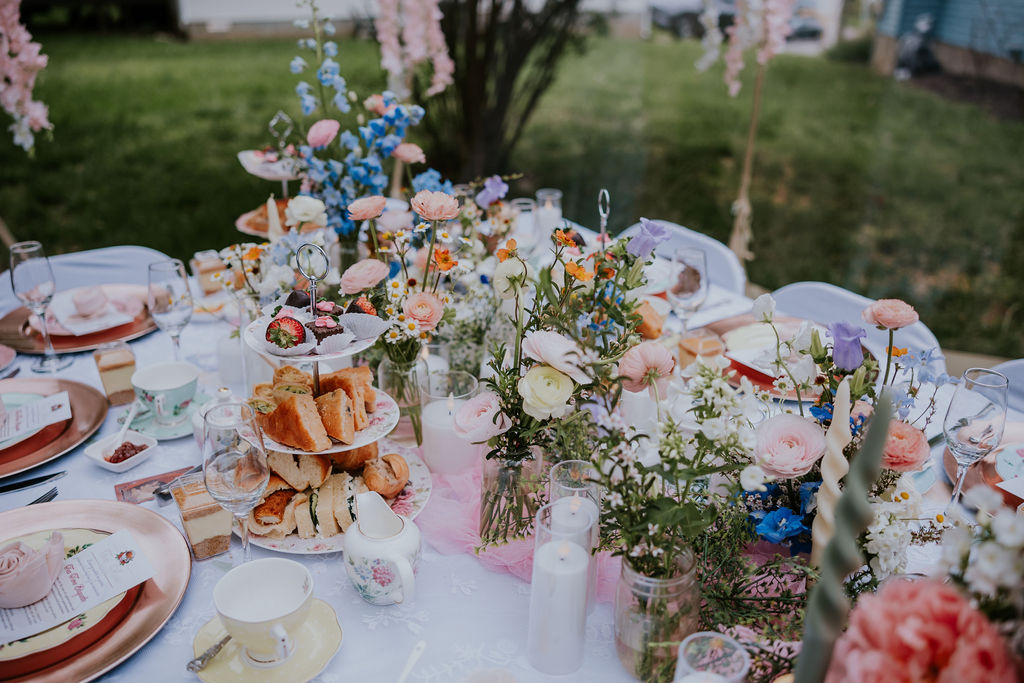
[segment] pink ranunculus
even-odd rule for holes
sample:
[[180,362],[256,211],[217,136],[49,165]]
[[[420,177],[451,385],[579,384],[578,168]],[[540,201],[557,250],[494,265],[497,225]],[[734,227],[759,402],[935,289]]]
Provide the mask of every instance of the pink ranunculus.
[[899,329],[918,322],[919,316],[915,309],[904,301],[897,299],[879,299],[867,307],[862,313],[862,318],[866,323],[891,330]]
[[423,331],[429,331],[434,329],[442,317],[444,310],[443,304],[437,296],[428,292],[419,292],[408,297],[403,304],[403,311],[405,315],[417,322]]
[[421,147],[413,143],[401,143],[392,151],[392,156],[406,164],[422,163],[426,162],[425,154]]
[[349,218],[354,221],[363,221],[379,217],[383,212],[387,201],[385,197],[378,195],[366,197],[352,201],[347,208]]
[[313,124],[308,131],[307,138],[308,143],[314,148],[323,148],[330,144],[335,138],[341,125],[338,121],[330,119],[322,119]]
[[755,453],[762,468],[766,473],[777,478],[787,479],[805,475],[823,455],[826,444],[824,434],[820,426],[814,420],[787,413],[770,418],[759,425]]
[[511,427],[511,421],[501,410],[499,397],[492,391],[487,390],[464,402],[458,409],[453,417],[454,421],[454,431],[460,438],[475,443],[484,442],[495,436],[502,434]]
[[876,594],[863,595],[850,616],[849,627],[836,644],[825,679],[826,683],[880,683],[892,681],[933,681],[937,683],[1010,683],[1017,680],[1013,661],[1006,644],[992,624],[953,587],[934,579],[921,580],[894,580],[883,585]]
[[33,603],[45,597],[50,591],[63,564],[65,555],[62,533],[54,531],[44,546],[37,550],[22,542],[15,542],[0,548],[0,608],[19,608]]
[[446,193],[438,191],[421,190],[411,199],[411,207],[423,220],[435,221],[450,220],[458,216],[460,209],[458,199]]
[[618,373],[626,390],[638,392],[657,387],[658,397],[665,397],[668,383],[675,365],[675,359],[665,346],[657,342],[648,341],[633,347],[626,352],[620,360],[618,366]]
[[522,343],[522,350],[529,357],[537,361],[551,366],[570,377],[578,384],[587,384],[591,382],[590,377],[580,368],[583,358],[582,353],[576,343],[555,332],[540,330],[526,333]]
[[905,422],[898,420],[890,422],[886,442],[884,447],[882,465],[886,468],[900,472],[909,472],[918,471],[930,455],[930,449],[927,438],[923,431]]
[[349,295],[354,294],[373,287],[389,274],[390,269],[386,264],[374,259],[363,259],[347,269],[341,277],[340,286],[343,293]]
[[383,96],[379,94],[372,94],[364,102],[364,107],[369,111],[381,116],[388,110]]

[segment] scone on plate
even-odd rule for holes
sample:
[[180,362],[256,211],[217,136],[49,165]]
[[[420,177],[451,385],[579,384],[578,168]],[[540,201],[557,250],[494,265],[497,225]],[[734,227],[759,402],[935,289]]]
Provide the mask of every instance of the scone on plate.
[[339,389],[315,398],[315,403],[323,424],[329,436],[345,444],[353,444],[355,437],[354,414],[351,401],[343,390]]
[[277,405],[273,411],[259,417],[259,423],[266,435],[277,442],[291,447],[314,452],[323,451],[331,446],[331,441],[321,420],[312,395],[308,394],[291,394]]
[[404,458],[399,454],[391,453],[379,457],[366,463],[363,470],[363,478],[368,488],[386,498],[392,498],[398,495],[405,486],[409,479],[410,473],[408,465]]

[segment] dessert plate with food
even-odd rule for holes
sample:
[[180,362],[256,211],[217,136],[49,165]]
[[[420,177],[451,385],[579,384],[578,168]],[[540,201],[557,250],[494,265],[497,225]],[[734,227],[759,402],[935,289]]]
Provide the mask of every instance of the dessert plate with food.
[[410,449],[400,446],[385,439],[361,448],[340,453],[296,455],[269,451],[268,460],[271,472],[270,482],[263,499],[249,515],[249,528],[253,545],[275,551],[297,554],[321,554],[342,551],[344,532],[356,519],[355,494],[377,490],[396,513],[410,519],[416,517],[426,505],[432,489],[430,473],[423,461]]

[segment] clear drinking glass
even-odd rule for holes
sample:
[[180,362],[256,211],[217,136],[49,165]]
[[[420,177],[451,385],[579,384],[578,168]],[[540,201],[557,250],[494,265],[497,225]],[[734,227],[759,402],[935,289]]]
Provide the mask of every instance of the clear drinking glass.
[[964,372],[953,395],[943,423],[943,430],[946,443],[957,464],[957,481],[948,508],[958,500],[969,467],[984,457],[1000,443],[1005,425],[1008,384],[1007,378],[998,372],[980,368],[970,368]]
[[193,308],[193,302],[184,263],[177,259],[170,259],[149,264],[148,304],[150,313],[158,327],[170,335],[174,344],[174,360],[180,360],[180,336],[183,329],[191,320]]
[[13,291],[23,303],[39,320],[45,347],[44,354],[31,364],[33,372],[52,373],[67,367],[74,361],[70,356],[59,357],[54,351],[47,327],[46,310],[55,293],[55,280],[51,266],[40,242],[36,241],[26,241],[13,244],[10,248],[10,274]]
[[705,251],[695,248],[681,248],[674,250],[666,295],[673,310],[680,319],[685,332],[688,318],[698,310],[707,298],[709,287]]
[[269,471],[262,435],[251,407],[241,402],[228,402],[213,406],[205,413],[203,429],[204,476],[206,487],[212,498],[234,515],[239,524],[242,547],[242,563],[251,560],[248,532],[248,515],[261,499],[268,485]]

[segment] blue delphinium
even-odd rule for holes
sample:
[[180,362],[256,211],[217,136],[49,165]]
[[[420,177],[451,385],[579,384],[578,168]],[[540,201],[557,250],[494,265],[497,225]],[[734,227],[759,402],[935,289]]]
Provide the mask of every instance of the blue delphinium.
[[450,180],[442,181],[441,173],[434,169],[429,169],[414,177],[412,181],[412,188],[415,193],[423,190],[436,191],[442,191],[450,194],[454,191]]
[[289,66],[291,73],[296,74],[301,73],[307,66],[306,60],[299,56],[294,57]]
[[803,522],[803,517],[788,508],[782,507],[767,513],[758,523],[755,530],[760,537],[772,543],[780,543],[795,536],[808,531]]

